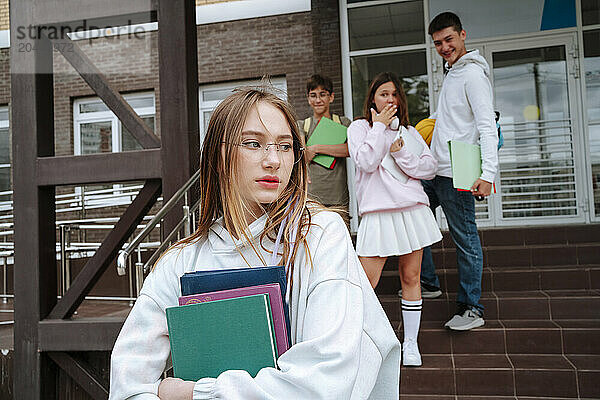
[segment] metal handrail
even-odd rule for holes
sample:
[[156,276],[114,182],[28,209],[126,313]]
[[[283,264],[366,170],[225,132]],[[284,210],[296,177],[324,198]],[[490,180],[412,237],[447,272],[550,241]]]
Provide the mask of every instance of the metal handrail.
[[[173,207],[185,196],[187,196],[187,192],[192,185],[196,183],[200,176],[200,170],[197,170],[192,176],[163,206],[147,224],[145,227],[127,246],[120,250],[117,259],[117,272],[120,276],[125,275],[127,266],[127,259],[141,242],[147,237],[154,228]],[[184,214],[184,220],[186,217]]]

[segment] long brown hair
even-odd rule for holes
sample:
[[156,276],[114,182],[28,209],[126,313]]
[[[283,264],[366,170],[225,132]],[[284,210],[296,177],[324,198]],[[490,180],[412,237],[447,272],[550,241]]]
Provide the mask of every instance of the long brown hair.
[[398,102],[399,103],[396,115],[399,119],[401,125],[405,127],[409,125],[408,107],[405,93],[402,84],[396,74],[392,72],[382,72],[375,77],[371,83],[368,92],[363,111],[364,117],[372,127],[373,122],[371,112],[371,108],[378,112],[375,105],[374,99],[377,89],[382,85],[388,82],[392,82],[394,85],[396,90]]
[[[293,262],[300,243],[306,244],[306,236],[310,221],[310,212],[307,206],[307,183],[308,174],[307,163],[303,155],[304,137],[298,130],[295,114],[289,104],[275,95],[273,87],[266,86],[244,87],[237,89],[217,106],[211,117],[201,152],[199,185],[201,205],[197,229],[193,234],[177,243],[175,247],[190,244],[207,235],[211,226],[219,217],[223,216],[225,228],[237,238],[242,238],[259,254],[248,235],[248,224],[244,215],[245,205],[237,184],[239,147],[231,144],[241,142],[242,130],[247,117],[257,104],[263,102],[270,104],[282,112],[286,119],[293,137],[293,149],[295,160],[289,182],[276,201],[262,206],[268,215],[266,226],[260,236],[260,246],[266,250],[262,240],[266,237],[273,241],[275,234],[285,217],[297,224],[286,224],[282,240],[283,249],[281,253],[284,263],[291,251],[290,277],[293,273]],[[294,241],[291,244],[292,227],[298,227]],[[288,204],[295,206],[286,208]]]

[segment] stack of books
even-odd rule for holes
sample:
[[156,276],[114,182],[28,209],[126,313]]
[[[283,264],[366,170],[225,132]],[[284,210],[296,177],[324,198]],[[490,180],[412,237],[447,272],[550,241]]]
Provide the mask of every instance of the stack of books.
[[179,299],[179,306],[167,308],[166,312],[174,374],[178,378],[194,381],[206,377],[215,377],[227,370],[245,370],[254,377],[263,367],[277,367],[277,358],[291,347],[288,310],[285,306],[286,278],[284,266],[249,268],[202,271],[184,274],[180,279],[182,295]]
[[[325,117],[322,117],[305,145],[309,146],[317,144],[321,144],[332,145],[345,143],[347,140],[347,128],[341,124],[337,123],[332,120]],[[324,154],[317,154],[312,161],[319,164],[328,169],[333,169],[336,161],[335,157]]]

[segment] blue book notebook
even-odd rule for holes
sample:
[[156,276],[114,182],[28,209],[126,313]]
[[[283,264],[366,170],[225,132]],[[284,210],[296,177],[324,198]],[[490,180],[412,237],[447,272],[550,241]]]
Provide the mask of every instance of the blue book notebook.
[[[242,268],[232,269],[210,270],[197,271],[183,274],[180,279],[182,296],[186,296],[210,292],[234,289],[245,287],[274,283],[278,283],[281,289],[282,299],[286,299],[286,293],[287,281],[284,266],[269,266],[265,267]],[[288,336],[289,346],[291,346],[291,334],[288,307],[284,304],[284,312]]]

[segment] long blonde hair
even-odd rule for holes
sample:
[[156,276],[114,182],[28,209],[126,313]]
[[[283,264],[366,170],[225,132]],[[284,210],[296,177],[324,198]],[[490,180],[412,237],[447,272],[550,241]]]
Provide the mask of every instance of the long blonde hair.
[[[237,183],[239,146],[226,145],[222,143],[240,143],[243,126],[252,109],[260,102],[268,103],[282,112],[286,119],[293,137],[294,162],[289,182],[276,201],[265,205],[265,211],[268,216],[265,228],[260,236],[260,245],[264,250],[263,239],[267,237],[274,241],[275,233],[285,219],[296,222],[286,224],[282,239],[283,249],[281,254],[284,263],[290,256],[292,261],[289,271],[289,279],[293,273],[293,262],[300,243],[306,244],[306,236],[311,218],[307,196],[308,172],[307,163],[303,153],[304,137],[299,132],[294,111],[288,103],[275,95],[272,88],[266,86],[238,88],[217,106],[211,117],[201,152],[200,171],[199,181],[201,205],[197,229],[192,235],[178,242],[175,246],[190,244],[207,235],[210,228],[219,217],[223,215],[225,228],[237,238],[242,238],[254,248],[252,241],[248,236],[248,224],[244,216],[245,205]],[[292,234],[292,229],[298,230]]]

